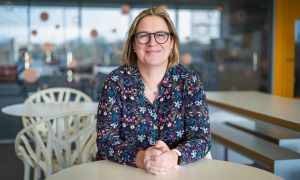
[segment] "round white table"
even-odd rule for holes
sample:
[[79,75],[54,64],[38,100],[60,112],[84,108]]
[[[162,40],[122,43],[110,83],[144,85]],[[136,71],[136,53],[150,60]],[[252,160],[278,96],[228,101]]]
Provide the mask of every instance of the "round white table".
[[81,102],[77,103],[71,102],[67,102],[69,103],[63,103],[59,104],[53,103],[55,104],[46,104],[42,103],[38,104],[23,104],[23,103],[7,106],[1,109],[3,113],[15,116],[37,117],[46,117],[67,113],[81,111],[97,111],[98,106],[98,102]]
[[93,162],[79,165],[68,168],[58,172],[48,177],[46,180],[63,180],[67,179],[78,180],[111,180],[115,179],[146,180],[204,180],[283,180],[282,178],[269,172],[256,168],[240,164],[230,162],[215,160],[210,160],[202,159],[197,162],[193,163],[180,167],[174,168],[164,175],[156,175],[148,174],[145,170],[125,165],[118,164],[111,161],[106,160]]
[[[49,117],[62,114],[75,112],[88,111],[95,111],[96,113],[98,106],[98,102],[81,102],[77,103],[73,102],[69,102],[65,103],[51,103],[47,104],[43,103],[23,104],[23,103],[7,106],[1,109],[3,113],[15,116],[36,117]],[[58,132],[58,136],[61,140],[62,138],[62,123],[61,119],[59,119],[57,125]]]

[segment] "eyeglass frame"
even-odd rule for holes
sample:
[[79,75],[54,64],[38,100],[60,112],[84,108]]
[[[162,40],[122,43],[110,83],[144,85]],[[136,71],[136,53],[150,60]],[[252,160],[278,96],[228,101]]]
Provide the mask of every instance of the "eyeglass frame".
[[[151,39],[151,34],[155,35],[154,36],[155,41],[159,44],[165,44],[168,40],[170,35],[173,35],[169,32],[163,31],[159,31],[154,33],[150,33],[145,31],[140,31],[142,32],[135,33],[135,36],[137,40],[140,44],[144,45],[149,43]],[[142,33],[146,33],[150,35],[150,37],[147,43],[140,43],[138,40],[137,35],[141,34]],[[156,37],[155,37],[157,33],[166,33],[168,36],[167,40],[163,43],[161,43],[157,42]]]

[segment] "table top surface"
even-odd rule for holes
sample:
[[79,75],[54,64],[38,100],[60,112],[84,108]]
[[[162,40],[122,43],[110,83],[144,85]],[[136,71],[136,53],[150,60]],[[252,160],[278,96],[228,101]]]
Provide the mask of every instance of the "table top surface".
[[15,116],[39,117],[45,117],[62,114],[80,111],[97,111],[98,106],[98,102],[81,102],[77,103],[73,102],[67,102],[69,103],[55,104],[43,104],[45,103],[37,104],[23,104],[23,103],[7,106],[1,109],[3,113]]
[[300,101],[295,99],[283,97],[255,91],[207,91],[206,96],[208,104],[214,105],[229,110],[248,116],[271,123],[292,129],[300,131]]
[[269,172],[256,168],[240,164],[230,162],[215,160],[209,160],[203,159],[199,161],[180,167],[174,168],[167,173],[163,175],[156,175],[148,174],[145,170],[125,165],[117,164],[117,163],[105,160],[88,163],[71,167],[56,173],[48,177],[46,180],[63,180],[67,179],[78,180],[99,180],[116,179],[147,180],[189,180],[193,179],[228,180],[237,180],[241,179],[246,180],[283,180],[282,178]]

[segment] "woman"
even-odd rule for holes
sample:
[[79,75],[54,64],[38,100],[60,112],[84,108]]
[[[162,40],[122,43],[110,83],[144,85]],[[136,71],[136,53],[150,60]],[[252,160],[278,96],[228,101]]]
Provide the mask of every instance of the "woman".
[[199,79],[198,75],[179,64],[179,39],[175,28],[170,18],[166,12],[159,8],[150,8],[140,13],[132,23],[121,59],[123,65],[109,74],[105,81],[102,91],[102,97],[99,102],[97,131],[98,133],[97,142],[98,148],[97,159],[106,159],[121,163],[146,169],[148,173],[157,174],[163,174],[175,166],[185,164],[196,161],[205,156],[210,149],[210,137],[211,139],[207,104],[202,84]]

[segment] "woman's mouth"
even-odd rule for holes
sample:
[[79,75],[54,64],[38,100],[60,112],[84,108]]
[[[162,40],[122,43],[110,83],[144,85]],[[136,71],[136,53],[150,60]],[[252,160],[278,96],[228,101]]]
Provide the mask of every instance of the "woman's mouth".
[[158,50],[148,50],[150,51],[146,51],[146,53],[153,54],[161,52]]

